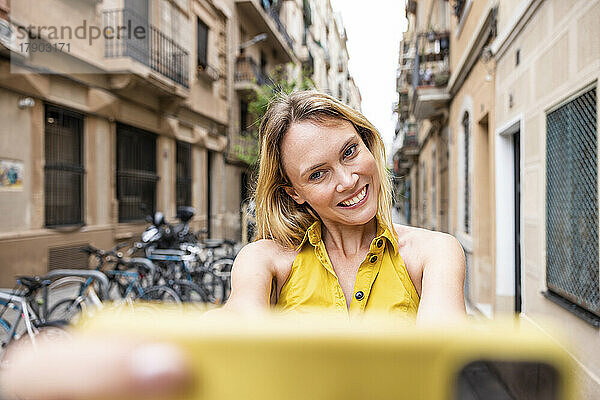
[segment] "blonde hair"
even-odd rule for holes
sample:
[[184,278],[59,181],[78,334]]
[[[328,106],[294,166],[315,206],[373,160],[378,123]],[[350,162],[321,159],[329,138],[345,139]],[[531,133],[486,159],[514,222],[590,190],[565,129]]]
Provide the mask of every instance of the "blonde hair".
[[280,148],[283,137],[294,123],[309,121],[322,125],[332,124],[338,121],[346,121],[352,124],[375,159],[381,183],[378,200],[377,220],[395,236],[391,218],[392,190],[391,178],[385,164],[385,149],[384,144],[377,130],[362,114],[328,95],[315,91],[299,91],[288,94],[279,94],[270,104],[261,122],[259,132],[260,147],[258,181],[255,190],[257,239],[271,239],[288,248],[296,248],[301,242],[308,227],[319,218],[308,204],[297,204],[286,192],[284,188],[291,185],[283,169]]

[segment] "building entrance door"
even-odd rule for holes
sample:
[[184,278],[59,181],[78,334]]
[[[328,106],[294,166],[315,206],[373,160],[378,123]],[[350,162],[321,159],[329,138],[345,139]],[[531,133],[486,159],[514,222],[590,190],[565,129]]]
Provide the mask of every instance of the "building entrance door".
[[514,206],[515,214],[514,225],[515,229],[514,234],[515,264],[515,312],[520,314],[521,310],[521,238],[521,202],[520,161],[520,131],[517,131],[513,136],[513,161],[514,183]]

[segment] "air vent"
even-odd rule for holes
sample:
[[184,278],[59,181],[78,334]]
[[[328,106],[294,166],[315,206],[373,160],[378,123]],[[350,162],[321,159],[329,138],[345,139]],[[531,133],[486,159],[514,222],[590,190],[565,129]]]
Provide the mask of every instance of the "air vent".
[[61,247],[53,247],[49,249],[48,256],[48,270],[59,269],[87,269],[88,267],[89,259],[88,254],[80,250],[88,245],[88,243],[81,243],[73,245]]

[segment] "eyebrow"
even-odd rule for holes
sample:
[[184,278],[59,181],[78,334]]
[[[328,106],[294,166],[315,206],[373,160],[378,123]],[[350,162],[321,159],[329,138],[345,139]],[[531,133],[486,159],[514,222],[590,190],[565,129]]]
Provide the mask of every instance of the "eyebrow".
[[[314,170],[326,164],[325,162],[317,164],[316,164],[304,170],[301,174],[301,176],[304,176]],[[355,137],[351,137],[345,142],[341,148],[340,154],[341,153],[342,153],[347,146],[354,140],[355,140]]]

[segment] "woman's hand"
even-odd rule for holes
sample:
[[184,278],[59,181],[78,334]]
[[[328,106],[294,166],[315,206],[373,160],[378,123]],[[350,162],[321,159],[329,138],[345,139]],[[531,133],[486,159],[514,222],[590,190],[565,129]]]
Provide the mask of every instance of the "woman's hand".
[[5,357],[0,375],[0,388],[4,399],[34,399],[45,400],[68,399],[131,398],[175,397],[192,382],[186,367],[185,357],[176,347],[165,344],[136,342],[130,339],[98,337],[76,337],[57,340],[38,340],[37,351],[30,343],[9,350]]

